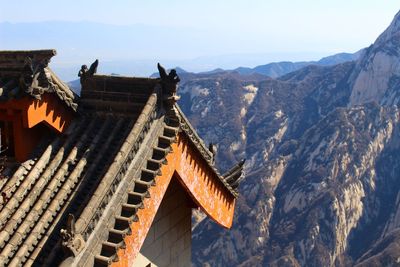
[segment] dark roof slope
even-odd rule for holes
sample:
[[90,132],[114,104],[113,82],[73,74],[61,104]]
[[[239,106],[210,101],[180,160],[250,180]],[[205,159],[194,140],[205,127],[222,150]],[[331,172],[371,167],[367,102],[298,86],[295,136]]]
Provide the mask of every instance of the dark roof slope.
[[[126,169],[133,156],[126,151],[138,140],[138,129],[144,126],[135,124],[151,94],[149,87],[143,90],[132,90],[126,99],[135,98],[130,109],[124,113],[110,112],[106,99],[103,104],[93,103],[94,99],[101,102],[101,98],[87,97],[85,104],[86,109],[82,109],[81,116],[75,120],[65,135],[60,136],[46,146],[38,148],[36,152],[36,157],[22,164],[11,178],[1,181],[0,189],[7,189],[7,202],[0,204],[0,262],[7,264],[19,264],[32,261],[39,252],[45,241],[50,238],[47,243],[55,245],[58,240],[48,234],[54,232],[59,236],[60,227],[56,225],[60,220],[65,219],[66,214],[73,213],[77,218],[84,217],[88,220],[82,228],[88,228],[92,214],[86,214],[86,204],[97,197],[104,197],[106,191],[113,188],[113,183],[117,185],[124,176],[119,175],[121,168]],[[141,146],[139,141],[134,146],[136,150]],[[101,188],[104,192],[99,193]],[[93,212],[99,210],[88,210]]]
[[[227,176],[219,175],[213,164],[213,156],[175,103],[172,107],[173,113],[164,109],[163,99],[171,100],[163,96],[160,79],[153,79],[96,75],[92,73],[82,78],[82,95],[77,116],[66,133],[37,148],[35,157],[23,163],[9,179],[0,180],[0,190],[7,192],[7,198],[0,205],[0,262],[6,265],[18,265],[53,266],[65,259],[65,248],[73,255],[79,255],[78,261],[83,264],[94,265],[96,256],[96,264],[108,264],[113,258],[119,246],[123,246],[121,239],[129,230],[129,224],[136,219],[135,213],[141,206],[143,198],[148,197],[147,191],[169,151],[169,147],[174,140],[179,130],[183,131],[232,195],[237,196],[237,183],[242,174],[242,165]],[[86,251],[79,254],[84,246]]]

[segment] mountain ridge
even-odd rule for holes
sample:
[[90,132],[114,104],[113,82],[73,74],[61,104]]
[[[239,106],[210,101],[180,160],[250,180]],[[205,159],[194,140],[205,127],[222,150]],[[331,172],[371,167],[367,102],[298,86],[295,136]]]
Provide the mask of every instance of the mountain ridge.
[[[198,223],[193,233],[193,266],[397,266],[400,255],[400,204],[399,200],[400,158],[397,151],[400,145],[399,99],[400,89],[398,70],[400,63],[400,39],[397,31],[390,31],[390,35],[385,34],[384,43],[380,36],[375,43],[362,52],[358,60],[331,66],[310,65],[275,79],[270,78],[248,79],[246,75],[218,73],[203,76],[197,75],[182,79],[180,104],[205,141],[218,145],[217,163],[223,168],[241,157],[247,157],[246,170],[248,174],[240,189],[241,195],[237,202],[238,207],[231,231],[220,231],[209,219]],[[216,240],[208,236],[219,236]]]
[[340,53],[325,57],[324,57],[317,61],[310,61],[292,62],[290,61],[274,62],[263,65],[260,65],[253,68],[239,67],[233,70],[238,72],[241,74],[249,74],[256,73],[275,78],[279,77],[286,74],[300,69],[309,65],[328,66],[334,65],[350,61],[354,61],[358,59],[361,54],[363,53],[364,49],[362,49],[354,53]]

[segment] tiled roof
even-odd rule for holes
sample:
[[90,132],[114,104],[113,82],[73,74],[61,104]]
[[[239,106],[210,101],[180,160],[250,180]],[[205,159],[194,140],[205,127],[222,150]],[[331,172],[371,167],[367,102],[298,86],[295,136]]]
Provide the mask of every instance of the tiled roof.
[[[7,201],[0,204],[0,265],[17,265],[51,266],[62,261],[62,247],[67,248],[81,265],[107,265],[115,259],[117,250],[125,245],[123,239],[130,231],[129,225],[137,219],[137,210],[143,208],[142,200],[151,197],[148,191],[151,186],[155,186],[155,177],[159,174],[161,166],[166,163],[165,158],[179,131],[184,133],[228,191],[236,198],[238,182],[242,176],[243,162],[221,176],[213,165],[213,157],[176,104],[172,107],[173,113],[167,116],[163,108],[160,79],[135,78],[94,75],[82,80],[82,95],[77,116],[67,133],[59,136],[47,144],[43,143],[36,149],[36,156],[21,165],[9,179],[0,180],[0,190],[7,189]],[[62,229],[62,242],[59,240]]]
[[22,97],[27,94],[37,99],[40,99],[42,94],[47,93],[55,93],[61,101],[74,110],[77,110],[77,97],[71,89],[57,77],[48,65],[52,57],[57,54],[55,50],[34,50],[30,51],[0,51],[0,101],[6,101],[10,99]]
[[175,106],[176,113],[176,117],[169,117],[161,124],[163,125],[156,138],[155,144],[149,154],[148,158],[144,160],[140,174],[135,180],[127,194],[126,201],[122,204],[122,208],[120,214],[116,216],[114,226],[108,230],[108,238],[101,243],[101,250],[95,257],[96,266],[107,266],[118,259],[117,250],[125,247],[124,237],[130,234],[130,229],[129,225],[133,222],[139,220],[136,214],[138,210],[143,208],[143,199],[152,197],[149,193],[149,188],[156,185],[156,176],[161,174],[160,170],[162,165],[168,163],[165,159],[171,148],[171,144],[175,142],[179,131],[184,131],[190,141],[199,151],[209,166],[217,175],[220,180],[231,193],[236,197],[238,193],[237,186],[240,180],[243,176],[243,167],[244,161],[242,161],[235,166],[222,177],[212,163],[212,155],[205,147],[204,143],[197,135],[188,121],[183,115],[178,106]]
[[8,197],[7,202],[1,205],[0,216],[1,227],[0,240],[0,262],[5,264],[26,263],[31,255],[39,252],[41,244],[48,238],[48,234],[53,229],[70,202],[74,201],[73,210],[67,211],[73,213],[74,209],[83,209],[83,203],[88,202],[88,196],[92,195],[95,188],[101,188],[108,189],[104,179],[109,176],[116,177],[115,169],[120,167],[127,155],[122,154],[126,147],[125,143],[132,140],[134,125],[141,111],[129,115],[128,116],[90,113],[76,119],[66,135],[58,137],[46,147],[37,151],[38,157],[26,162],[16,171],[14,175],[2,184],[0,188],[11,188],[7,191]]
[[[116,147],[120,146],[126,135],[126,128],[132,125],[132,120],[120,117],[104,116],[86,116],[77,120],[68,133],[68,137],[62,136],[53,141],[47,148],[38,153],[39,157],[20,167],[17,171],[2,187],[11,188],[7,193],[9,195],[7,202],[1,206],[0,217],[1,224],[0,243],[0,262],[7,264],[25,263],[43,240],[48,238],[47,233],[49,233],[60,218],[61,213],[71,199],[73,192],[83,185],[80,183],[98,183],[107,165],[111,163],[109,155],[113,155],[117,152]],[[91,190],[89,186],[85,186],[84,193]],[[85,195],[77,196],[84,199]],[[90,176],[90,181],[86,180]]]
[[[86,104],[87,110],[98,108],[96,112],[80,112],[81,116],[74,120],[73,124],[68,130],[67,134],[58,137],[45,147],[39,148],[36,152],[37,157],[22,164],[17,170],[12,177],[1,181],[0,188],[7,189],[8,200],[0,205],[0,263],[7,264],[17,264],[30,262],[32,255],[38,254],[43,244],[65,213],[89,213],[83,204],[94,199],[93,194],[98,193],[100,189],[107,190],[118,175],[118,171],[123,163],[129,162],[131,155],[127,153],[128,147],[132,146],[134,140],[143,139],[143,135],[138,134],[138,128],[135,123],[143,110],[151,94],[151,88],[130,92],[129,97],[136,99],[128,113],[106,112],[107,107],[103,107],[103,113],[100,106],[93,106],[88,95]],[[139,141],[135,145],[136,150],[140,147]],[[109,178],[109,185],[105,182]]]
[[152,197],[149,193],[149,187],[156,186],[155,177],[161,174],[160,169],[163,164],[168,164],[165,160],[166,155],[169,153],[171,144],[175,139],[178,131],[178,127],[169,126],[164,124],[157,139],[156,145],[148,153],[149,157],[143,160],[140,174],[134,181],[128,191],[126,199],[121,205],[122,207],[120,213],[115,216],[114,225],[108,229],[108,238],[101,243],[101,250],[95,257],[95,263],[99,266],[106,266],[117,259],[117,251],[125,246],[124,237],[130,233],[130,224],[138,220],[137,211],[144,208],[143,203],[143,199]]

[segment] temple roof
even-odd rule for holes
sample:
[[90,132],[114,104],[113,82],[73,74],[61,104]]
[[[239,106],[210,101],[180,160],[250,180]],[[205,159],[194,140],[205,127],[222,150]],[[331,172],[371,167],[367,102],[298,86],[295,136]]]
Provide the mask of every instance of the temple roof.
[[59,99],[63,101],[66,105],[74,110],[77,108],[76,95],[66,84],[62,82],[50,68],[48,65],[52,57],[57,54],[55,50],[33,50],[29,51],[0,51],[0,101],[6,101],[10,99],[21,97],[25,95],[30,95],[36,99],[40,99],[42,94],[47,93],[55,93]]
[[[42,94],[55,92],[66,105],[79,111],[66,133],[51,140],[44,140],[36,149],[34,155],[6,179],[0,180],[0,189],[7,193],[0,205],[0,262],[13,265],[23,264],[41,266],[53,266],[54,262],[61,262],[62,248],[69,250],[75,261],[84,264],[108,265],[118,260],[118,254],[125,249],[125,243],[132,236],[133,224],[143,221],[143,210],[150,209],[149,203],[156,205],[164,191],[159,189],[170,181],[165,177],[168,167],[173,171],[167,176],[181,176],[181,181],[195,202],[215,221],[225,227],[230,227],[233,217],[233,210],[239,182],[243,176],[243,162],[240,162],[224,175],[220,174],[214,165],[214,155],[210,152],[175,102],[176,97],[170,80],[127,77],[118,77],[95,74],[98,62],[81,73],[82,90],[79,108],[76,104],[77,96],[47,68],[43,68],[49,83],[48,90],[26,92],[37,98]],[[40,61],[55,54],[55,50],[0,52],[0,72],[2,79],[10,81],[19,77],[18,72],[24,72],[22,61],[28,57]],[[167,162],[172,153],[186,155],[177,163]],[[191,180],[184,175],[191,163],[196,165]],[[198,185],[205,186],[212,183],[212,190],[199,189]]]

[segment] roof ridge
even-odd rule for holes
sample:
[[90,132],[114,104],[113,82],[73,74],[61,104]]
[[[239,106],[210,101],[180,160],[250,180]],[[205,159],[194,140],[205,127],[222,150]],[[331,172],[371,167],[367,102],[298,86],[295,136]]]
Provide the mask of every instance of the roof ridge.
[[[121,214],[122,218],[127,218],[133,217],[137,220],[141,220],[137,215],[138,208],[143,208],[142,200],[147,197],[151,197],[149,193],[149,188],[156,185],[155,178],[161,174],[160,170],[162,165],[168,163],[163,161],[168,153],[168,149],[175,140],[172,136],[164,136],[167,138],[162,138],[166,132],[160,132],[157,136],[157,144],[152,148],[153,153],[149,153],[149,158],[147,158],[142,166],[139,178],[134,181],[132,190],[133,194],[136,198],[127,199],[124,204],[132,205],[135,208],[126,210],[122,209]],[[107,241],[103,241],[101,252],[94,257],[99,266],[106,266],[110,263],[118,260],[117,252],[119,248],[123,248],[125,245],[124,236],[120,236],[116,238],[113,236],[108,235]],[[105,247],[110,242],[114,244],[116,249],[114,253],[110,254],[110,250]],[[148,172],[148,164],[154,162],[155,160],[161,163],[158,165],[153,165],[154,167]],[[160,155],[154,154],[155,151],[166,151]],[[118,225],[118,221],[116,221],[113,229],[121,228]],[[126,229],[130,229],[130,222],[127,220]],[[163,130],[170,126],[164,124]],[[178,127],[176,127],[176,134],[178,131]]]
[[[126,138],[125,141],[120,150],[126,153],[120,153],[116,156],[120,158],[120,160],[114,159],[114,163],[110,167],[105,175],[103,180],[108,179],[115,178],[117,172],[126,172],[127,168],[126,164],[132,160],[132,155],[138,151],[139,147],[138,142],[141,143],[144,138],[143,130],[144,131],[148,132],[150,120],[155,109],[156,100],[157,98],[154,93],[149,99],[138,119],[136,121],[132,129]],[[84,237],[88,236],[91,232],[87,227],[88,226],[82,218],[84,217],[92,219],[94,215],[93,211],[100,211],[97,209],[95,210],[91,208],[85,208],[80,215],[80,218],[77,220],[76,225],[77,231],[83,235]],[[107,191],[105,191],[98,196],[103,196]],[[122,179],[122,176],[119,178]]]

